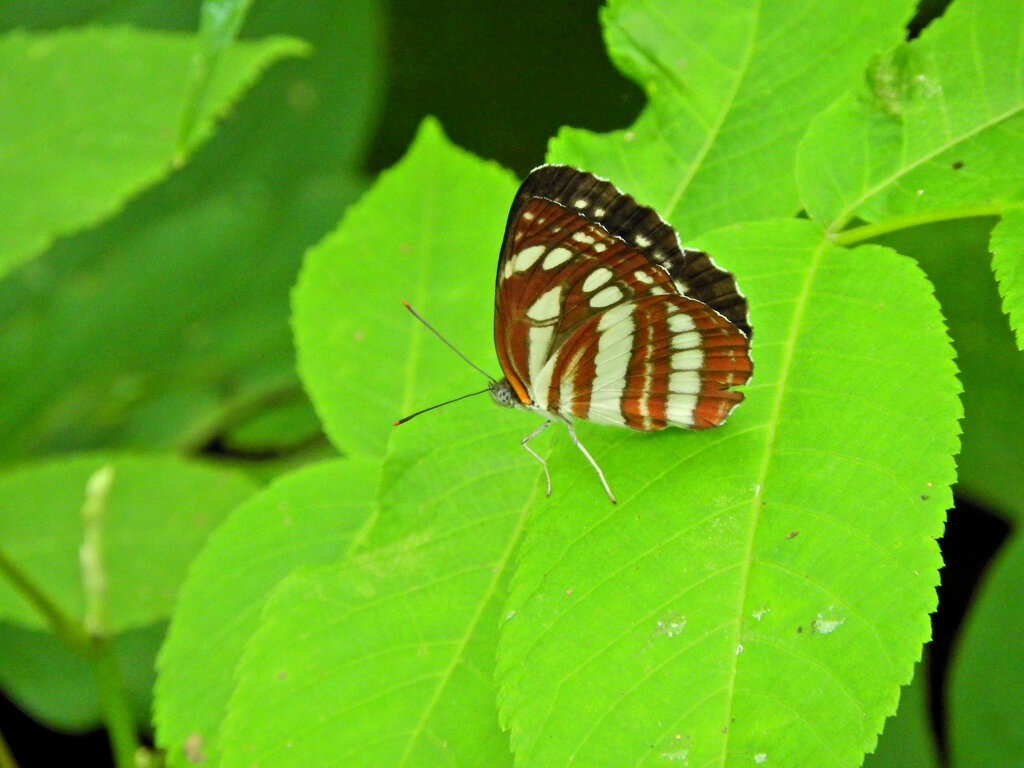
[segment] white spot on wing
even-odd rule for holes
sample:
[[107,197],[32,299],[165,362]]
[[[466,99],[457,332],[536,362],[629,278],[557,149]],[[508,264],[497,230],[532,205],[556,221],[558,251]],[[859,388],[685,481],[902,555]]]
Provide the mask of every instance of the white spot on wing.
[[589,206],[589,202],[587,199],[581,198],[573,202],[574,207],[578,209],[583,209]]
[[689,350],[700,347],[702,339],[699,333],[695,331],[680,333],[673,336],[671,343],[673,349],[678,350]]
[[544,321],[552,319],[558,316],[561,310],[561,294],[562,286],[559,284],[554,287],[543,294],[530,305],[526,312],[526,316],[536,321]]
[[528,332],[529,354],[529,370],[532,390],[531,394],[535,404],[543,409],[547,408],[549,387],[553,368],[545,365],[548,350],[554,330],[553,326],[531,327]]
[[692,318],[683,311],[668,317],[667,321],[669,328],[673,333],[686,333],[684,332],[695,330],[696,326]]
[[523,249],[515,254],[511,261],[512,265],[512,271],[517,272],[525,271],[532,267],[540,257],[546,250],[544,246],[539,245],[535,245]]
[[671,358],[671,362],[672,368],[678,371],[696,371],[701,369],[704,361],[704,354],[702,349],[698,347],[687,349],[684,351],[674,353]]
[[638,281],[648,285],[652,285],[655,281],[654,277],[650,275],[642,270],[638,270],[634,272],[634,276]]
[[602,208],[596,208],[593,212],[594,218],[601,218],[606,214],[606,210]]
[[572,240],[588,245],[595,243],[596,238],[582,231],[578,231],[572,234]]
[[679,293],[683,295],[687,295],[688,286],[681,280],[677,279],[673,281]]
[[589,301],[590,305],[595,308],[605,307],[613,304],[621,300],[624,295],[621,289],[614,285],[610,285],[600,291],[592,296]]
[[553,248],[544,259],[542,266],[545,270],[550,270],[558,267],[570,260],[573,256],[573,252],[566,248]]
[[666,420],[671,423],[689,427],[693,426],[693,412],[697,403],[697,395],[668,394],[667,398],[666,411]]
[[601,253],[607,250],[607,244],[601,242],[594,243],[592,248],[595,253]]
[[593,383],[588,418],[594,422],[621,425],[625,423],[622,417],[620,404],[635,333],[634,306],[630,304],[621,304],[604,313],[598,323],[598,351],[594,359],[596,374]]
[[522,218],[527,221],[533,221],[536,217],[535,213],[528,211],[522,213]]
[[647,248],[652,244],[652,240],[644,235],[638,233],[635,237],[635,243],[638,247],[643,248]]
[[614,273],[611,270],[604,267],[599,267],[590,272],[582,286],[583,291],[590,292],[602,285],[606,283],[612,278]]
[[682,371],[675,371],[670,374],[668,388],[670,393],[676,394],[695,395],[699,394],[701,385],[699,372],[695,370],[684,370]]

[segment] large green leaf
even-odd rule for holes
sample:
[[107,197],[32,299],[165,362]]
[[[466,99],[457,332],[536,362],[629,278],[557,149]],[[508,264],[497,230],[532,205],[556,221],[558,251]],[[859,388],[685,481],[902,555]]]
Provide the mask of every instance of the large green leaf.
[[949,739],[952,758],[951,765],[960,768],[979,765],[1024,766],[1024,730],[1020,727],[1024,713],[1024,699],[1020,694],[1024,680],[1024,658],[1019,631],[1024,613],[1024,594],[1021,589],[1024,578],[1024,539],[1018,531],[1007,544],[986,575],[977,599],[963,628],[960,646],[956,652],[949,683]]
[[[5,73],[0,95],[0,147],[4,147],[0,174],[0,274],[46,248],[57,237],[90,225],[115,212],[129,197],[168,173],[173,163],[175,135],[195,39],[191,36],[123,28],[89,28],[36,34],[14,31],[0,38],[0,67]],[[215,117],[274,60],[306,50],[297,39],[273,38],[235,45],[226,51],[204,107],[198,115],[191,145],[210,134]]]
[[[40,462],[0,476],[0,549],[8,560],[70,620],[82,623],[87,604],[79,556],[84,537],[82,513],[88,479],[99,469],[109,465],[114,472],[101,524],[103,566],[108,584],[107,612],[108,630],[114,633],[167,619],[189,562],[228,511],[254,491],[254,485],[240,474],[170,457],[136,457],[116,455],[91,455]],[[45,627],[45,619],[12,583],[0,581],[0,618],[30,628]]]
[[549,159],[583,166],[614,180],[671,219],[685,238],[710,228],[743,220],[794,214],[801,206],[792,169],[798,142],[810,118],[852,86],[870,55],[888,49],[902,39],[904,25],[915,4],[907,1],[852,4],[843,0],[786,0],[653,3],[630,0],[613,0],[603,14],[609,51],[620,70],[643,86],[650,101],[635,123],[626,130],[601,135],[565,128],[550,145]]
[[[372,499],[380,471],[377,462],[354,458],[306,467],[284,477],[236,509],[212,537],[189,571],[160,658],[155,698],[155,715],[158,744],[168,751],[169,765],[185,765],[200,753],[213,762],[219,753],[219,730],[235,681],[233,672],[247,640],[256,629],[262,605],[280,580],[297,567],[342,560],[372,521]],[[281,713],[274,711],[267,716],[278,717]]]
[[[455,357],[403,309],[400,300],[407,300],[480,366],[494,370],[490,330],[493,280],[504,222],[515,185],[509,174],[493,164],[485,164],[446,142],[435,120],[426,119],[410,152],[397,167],[383,173],[371,192],[349,209],[341,227],[308,253],[294,296],[294,323],[300,373],[332,441],[340,450],[383,453],[395,419],[440,400],[480,388],[487,381]],[[403,429],[431,429],[426,422]]]
[[[58,243],[46,254],[8,275],[0,284],[0,427],[0,459],[109,445],[196,450],[267,409],[304,401],[295,370],[288,318],[288,296],[305,249],[322,237],[365,184],[358,168],[370,136],[380,91],[383,51],[378,0],[353,0],[326,12],[320,5],[290,5],[254,15],[246,24],[249,35],[268,35],[285,28],[316,45],[316,55],[288,60],[271,69],[185,167],[130,202],[123,214]],[[120,6],[111,13],[131,13]]]
[[[383,475],[383,498],[377,524],[368,534],[362,552],[342,563],[293,575],[279,585],[263,610],[260,627],[250,640],[236,672],[238,682],[222,732],[223,766],[342,765],[346,766],[511,765],[507,735],[500,731],[494,703],[493,670],[499,623],[513,554],[533,499],[542,493],[534,463],[514,443],[523,430],[518,414],[491,412],[488,419],[468,411],[450,413],[427,437],[410,432],[397,436]],[[443,169],[451,152],[438,155],[436,168]]]
[[875,61],[869,70],[867,86],[846,95],[813,121],[801,146],[798,161],[798,176],[804,204],[812,218],[836,230],[854,216],[873,222],[904,215],[919,223],[931,219],[994,213],[983,205],[1020,198],[1024,191],[1024,87],[1019,58],[1024,39],[1024,6],[1016,0],[957,0],[917,38]]
[[668,433],[654,437],[594,428],[583,437],[619,493],[618,507],[603,504],[595,478],[568,468],[580,460],[568,446],[551,459],[554,477],[574,476],[559,492],[559,504],[538,508],[527,531],[504,622],[499,658],[500,704],[519,765],[600,764],[614,754],[615,763],[658,765],[675,758],[694,764],[854,766],[872,747],[928,637],[940,562],[937,544],[949,502],[960,412],[952,353],[930,286],[913,262],[877,245],[846,251],[827,244],[822,229],[807,221],[776,221],[716,231],[698,243],[740,274],[752,309],[754,374],[744,405],[724,428],[703,434]]

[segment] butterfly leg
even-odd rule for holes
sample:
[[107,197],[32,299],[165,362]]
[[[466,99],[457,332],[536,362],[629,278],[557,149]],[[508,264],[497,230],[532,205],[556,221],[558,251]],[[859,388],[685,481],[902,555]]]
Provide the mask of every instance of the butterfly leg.
[[573,425],[571,421],[566,420],[567,427],[572,441],[588,460],[596,471],[612,503],[617,503],[616,499],[608,484],[600,467],[579,440],[576,435]]
[[547,485],[546,495],[550,497],[551,491],[551,481],[546,461],[541,457],[527,445],[528,441],[540,434],[543,431],[553,422],[547,420],[529,435],[521,441],[521,444],[528,453],[541,463],[545,473]]

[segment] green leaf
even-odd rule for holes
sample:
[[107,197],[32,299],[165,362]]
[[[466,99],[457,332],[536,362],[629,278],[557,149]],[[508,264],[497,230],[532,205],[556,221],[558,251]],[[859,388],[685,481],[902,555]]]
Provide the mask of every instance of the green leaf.
[[913,682],[901,690],[898,714],[886,723],[875,753],[868,755],[864,763],[864,768],[905,768],[910,765],[916,768],[939,768],[940,764],[937,752],[936,739],[930,724],[926,664],[919,663],[915,671]]
[[[100,468],[109,465],[113,470],[113,480],[101,522],[101,550],[108,589],[107,614],[109,631],[115,633],[167,619],[189,562],[224,514],[254,491],[254,485],[240,474],[174,458],[109,455],[90,455],[46,461],[0,475],[0,546],[4,555],[69,619],[81,624],[87,607],[78,552],[83,543],[82,512],[87,480]],[[7,580],[0,582],[0,618],[28,628],[44,628],[45,620]]]
[[1024,540],[1017,531],[1006,544],[987,574],[961,633],[961,641],[956,651],[949,683],[949,740],[953,766],[993,765],[1004,766],[1024,766],[1024,733],[1020,726],[1024,713],[1024,700],[1020,695],[1024,677],[1024,660],[1019,631],[1021,618],[1024,614],[1024,594],[1020,588],[1024,578]]
[[155,694],[155,718],[158,744],[168,751],[168,765],[185,765],[199,751],[212,761],[218,754],[218,733],[235,681],[232,674],[246,642],[258,626],[259,611],[277,583],[297,567],[340,561],[358,543],[363,528],[372,524],[372,500],[379,476],[378,462],[354,457],[307,467],[285,476],[232,512],[196,559],[181,590],[176,611],[158,661],[159,674]]
[[1009,318],[1010,325],[1014,332],[1018,348],[1024,351],[1024,208],[1014,207],[1005,211],[1000,222],[993,231],[991,240],[992,264],[1002,297],[1002,308]]
[[931,287],[912,261],[878,245],[845,251],[828,244],[815,224],[794,219],[718,230],[697,243],[739,274],[752,308],[754,373],[745,402],[724,428],[706,433],[668,432],[653,436],[594,428],[581,436],[609,476],[621,503],[605,504],[594,476],[567,469],[582,462],[564,442],[550,462],[559,502],[536,509],[524,541],[502,629],[499,658],[500,708],[519,765],[600,764],[660,765],[673,758],[692,764],[853,766],[871,749],[929,635],[940,559],[936,544],[950,500],[960,412],[952,353]]
[[188,149],[198,116],[202,113],[213,77],[223,54],[235,40],[251,5],[251,0],[204,0],[200,9],[200,22],[196,48],[191,61],[191,70],[180,124],[178,129],[177,150],[180,159]]
[[431,530],[335,566],[289,576],[278,586],[263,612],[261,626],[249,643],[237,672],[239,681],[223,731],[223,768],[248,766],[339,765],[351,766],[512,765],[507,736],[498,727],[492,678],[499,612],[503,603],[508,561],[525,508],[486,502],[478,509],[465,505],[489,479],[479,474],[442,504],[460,503],[468,515],[444,515]]
[[942,222],[893,233],[881,238],[880,243],[916,259],[933,283],[952,336],[964,391],[962,397],[964,411],[962,447],[958,460],[958,493],[1007,516],[1024,517],[1024,499],[1019,491],[1024,485],[1024,411],[1018,405],[1024,401],[1024,357],[1020,354],[1000,309],[1000,299],[988,264],[988,249],[994,218]]
[[233,110],[216,135],[185,167],[132,201],[122,215],[57,243],[47,253],[0,280],[0,418],[0,456],[4,461],[44,453],[77,451],[109,446],[196,451],[288,396],[305,400],[295,369],[287,303],[304,251],[335,226],[341,211],[363,191],[362,157],[374,127],[384,57],[378,0],[352,0],[325,14],[320,4],[292,4],[254,15],[247,23],[251,35],[267,35],[285,27],[316,44],[317,56],[290,60],[272,68]]
[[620,184],[674,223],[684,238],[714,227],[745,220],[794,214],[801,206],[792,169],[798,143],[809,119],[851,86],[871,54],[893,47],[903,36],[903,26],[916,4],[906,1],[852,4],[843,0],[797,3],[781,0],[761,2],[669,3],[652,4],[633,0],[611,2],[603,15],[608,49],[618,67],[647,91],[648,105],[628,130],[599,135],[576,129],[563,129],[550,146],[549,159],[588,168]]
[[[48,727],[66,731],[81,732],[97,728],[104,721],[96,688],[95,672],[91,664],[48,633],[31,630],[0,622],[0,688],[25,712]],[[117,660],[120,676],[133,709],[136,723],[143,729],[148,729],[151,718],[150,706],[155,675],[154,662],[167,625],[161,624],[125,631],[112,638],[112,651]]]
[[293,322],[301,376],[332,442],[341,450],[383,455],[394,420],[430,404],[481,388],[487,381],[459,360],[402,308],[400,300],[407,300],[466,355],[486,369],[494,369],[490,325],[497,254],[515,183],[507,172],[447,143],[436,120],[426,119],[405,159],[382,175],[369,193],[349,210],[337,231],[308,252],[295,292]]
[[1024,146],[1019,137],[1024,128],[1024,80],[1021,76],[1020,51],[1024,41],[1024,7],[1016,0],[957,0],[917,38],[875,61],[869,69],[866,87],[846,95],[812,122],[802,143],[796,168],[805,208],[813,219],[838,231],[853,215],[872,222],[903,216],[913,224],[941,218],[997,213],[992,203],[1020,198],[1024,191]]
[[[117,211],[128,198],[170,172],[174,150],[174,133],[182,103],[193,38],[185,35],[119,28],[96,28],[40,34],[13,31],[0,38],[0,65],[6,76],[0,95],[0,146],[7,148],[0,169],[0,275],[46,248],[58,237],[93,224]],[[279,38],[237,45],[228,51],[198,122],[193,144],[211,134],[215,117],[273,61],[305,50],[297,40]]]

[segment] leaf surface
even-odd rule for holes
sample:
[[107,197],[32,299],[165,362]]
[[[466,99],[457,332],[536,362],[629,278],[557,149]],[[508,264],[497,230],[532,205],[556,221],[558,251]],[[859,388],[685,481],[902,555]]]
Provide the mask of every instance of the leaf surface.
[[[589,475],[561,491],[566,510],[540,507],[528,528],[512,587],[499,650],[500,707],[519,765],[596,764],[614,754],[618,763],[653,766],[684,759],[692,765],[858,765],[895,705],[929,634],[940,560],[936,544],[949,503],[960,411],[951,349],[930,286],[913,262],[877,245],[847,251],[826,244],[822,231],[808,221],[775,221],[716,231],[698,243],[737,272],[752,306],[754,377],[746,387],[746,401],[723,428],[706,433],[668,432],[653,436],[593,428],[583,438],[618,491],[619,505],[602,504],[596,479]],[[566,461],[578,462],[570,447],[554,453],[552,473],[564,477]],[[879,278],[864,281],[865,265]]]
[[992,264],[1002,298],[1002,309],[1007,316],[1019,349],[1024,350],[1024,207],[1013,207],[1005,211],[993,231],[990,246],[992,253]]
[[[80,623],[86,610],[79,554],[83,541],[82,511],[88,478],[105,465],[113,467],[113,478],[101,524],[101,549],[108,588],[108,629],[114,633],[167,619],[189,562],[227,512],[255,490],[255,486],[241,474],[171,457],[139,457],[112,455],[89,455],[41,461],[0,476],[0,545],[5,556],[69,618]],[[36,630],[46,626],[43,618],[7,580],[0,582],[0,617],[11,623]]]
[[168,765],[186,765],[199,753],[212,762],[218,758],[218,732],[234,685],[233,671],[247,640],[258,625],[259,610],[277,583],[294,569],[316,563],[334,562],[344,558],[372,516],[371,501],[379,474],[379,463],[355,457],[307,467],[285,476],[234,510],[193,563],[181,592],[167,639],[159,655],[155,705],[158,744],[168,751]]
[[1024,714],[1024,701],[1019,694],[1024,675],[1024,659],[1018,633],[1020,618],[1024,613],[1024,601],[1020,587],[1024,577],[1024,540],[1017,532],[1011,536],[985,575],[976,600],[962,629],[960,643],[955,652],[949,684],[949,737],[952,766],[987,765],[1019,765],[1024,744],[1020,723]]
[[801,145],[797,168],[803,202],[812,219],[837,229],[854,216],[873,222],[895,217],[950,217],[954,208],[961,216],[982,215],[975,210],[980,204],[1019,199],[1024,192],[1024,78],[1020,52],[1024,47],[1024,6],[1014,0],[957,0],[917,38],[874,61],[868,72],[867,85],[844,96],[812,122]]
[[[0,220],[0,274],[45,249],[56,238],[92,224],[115,212],[134,194],[171,171],[175,134],[194,37],[178,34],[123,28],[91,28],[44,33],[9,32],[0,39],[0,67],[5,71],[0,126]],[[226,52],[204,108],[198,118],[193,145],[210,134],[214,120],[273,61],[305,50],[298,40],[279,38],[236,45]]]
[[[405,311],[400,302],[405,299],[483,369],[496,370],[491,335],[494,277],[505,218],[516,186],[509,173],[445,142],[437,121],[426,119],[410,152],[398,165],[382,174],[372,190],[348,211],[340,228],[309,251],[294,296],[294,321],[300,373],[329,436],[339,450],[384,453],[395,420],[420,408],[481,388],[487,381],[462,362]],[[428,430],[439,421],[436,414],[402,430]]]
[[914,9],[912,1],[854,4],[837,0],[765,0],[755,3],[733,0],[704,3],[652,3],[620,0],[605,8],[603,18],[610,55],[621,70],[645,89],[649,102],[634,124],[625,130],[601,135],[577,129],[563,129],[550,145],[549,160],[579,165],[610,179],[674,222],[684,240],[708,229],[738,221],[790,215],[801,208],[792,168],[798,143],[809,119],[852,86],[870,55],[893,47],[903,36],[903,25]]
[[[0,623],[0,684],[5,694],[34,719],[54,729],[79,733],[99,728],[103,722],[103,713],[96,687],[95,672],[88,662],[51,634],[6,623]],[[125,631],[112,638],[112,649],[126,696],[139,728],[150,728],[152,690],[155,676],[154,661],[166,629],[166,622]]]

